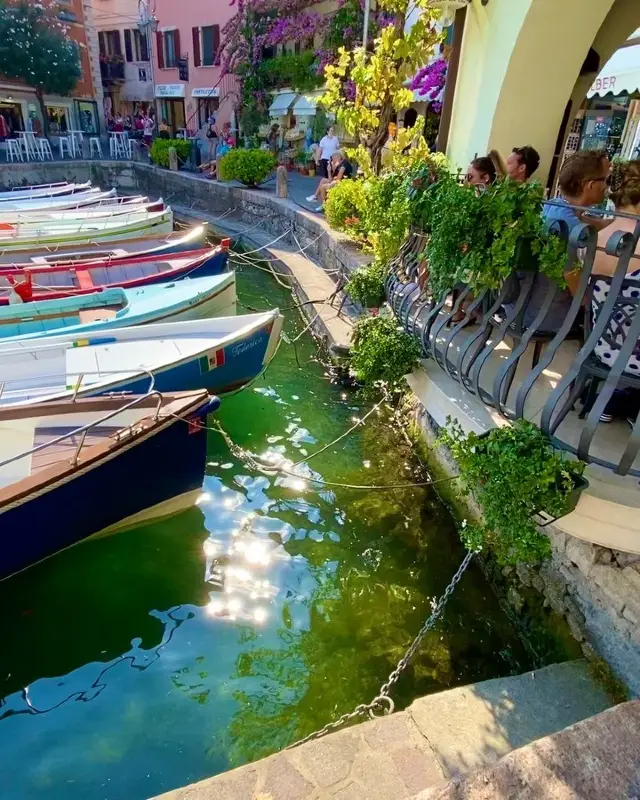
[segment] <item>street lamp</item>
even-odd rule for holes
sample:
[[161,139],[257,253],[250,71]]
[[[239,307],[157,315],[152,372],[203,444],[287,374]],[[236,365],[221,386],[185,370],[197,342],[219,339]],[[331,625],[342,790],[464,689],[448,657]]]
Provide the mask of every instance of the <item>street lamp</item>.
[[147,53],[149,60],[151,73],[152,93],[152,105],[155,106],[155,82],[152,49],[152,36],[157,32],[158,26],[158,20],[155,16],[155,0],[151,0],[152,8],[148,0],[139,0],[138,7],[140,19],[137,24],[139,30],[142,36],[144,36],[147,43]]
[[[440,23],[444,28],[449,27],[454,23],[456,11],[471,6],[473,0],[430,0],[429,7],[441,10]],[[483,0],[483,5],[487,4],[488,0]]]

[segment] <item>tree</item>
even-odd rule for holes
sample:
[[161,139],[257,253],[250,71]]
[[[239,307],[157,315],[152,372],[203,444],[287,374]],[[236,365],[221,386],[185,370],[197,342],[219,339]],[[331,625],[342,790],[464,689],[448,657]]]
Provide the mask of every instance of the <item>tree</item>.
[[[388,137],[388,126],[395,114],[413,103],[413,92],[407,87],[418,71],[431,59],[435,47],[443,38],[434,25],[439,13],[428,7],[428,0],[378,0],[378,34],[375,39],[372,53],[360,46],[349,50],[340,47],[337,62],[324,67],[327,90],[321,102],[329,109],[336,109],[336,116],[346,132],[359,143],[357,158],[361,163],[370,157],[374,171],[379,172],[381,151]],[[419,14],[411,26],[406,23],[410,9],[417,9]]]
[[81,71],[78,45],[67,36],[67,28],[57,17],[55,5],[48,5],[38,2],[0,0],[0,72],[10,78],[22,79],[36,90],[44,121],[45,130],[48,130],[48,120],[43,101],[43,94],[70,94],[81,76]]

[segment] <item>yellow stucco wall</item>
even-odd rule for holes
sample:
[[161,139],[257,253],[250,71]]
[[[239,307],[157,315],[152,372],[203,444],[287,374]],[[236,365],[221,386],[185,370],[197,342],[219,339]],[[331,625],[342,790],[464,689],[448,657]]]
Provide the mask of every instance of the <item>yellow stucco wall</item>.
[[[541,153],[541,168],[536,177],[545,183],[565,107],[573,92],[583,63],[589,49],[607,21],[614,18],[617,4],[628,12],[631,0],[491,0],[485,8],[476,0],[468,10],[447,153],[454,163],[464,168],[476,153],[485,154],[493,147],[507,154],[514,145],[532,144]],[[618,39],[617,47],[633,29],[625,22],[611,39]],[[637,4],[638,24],[640,24],[640,0],[634,0]]]

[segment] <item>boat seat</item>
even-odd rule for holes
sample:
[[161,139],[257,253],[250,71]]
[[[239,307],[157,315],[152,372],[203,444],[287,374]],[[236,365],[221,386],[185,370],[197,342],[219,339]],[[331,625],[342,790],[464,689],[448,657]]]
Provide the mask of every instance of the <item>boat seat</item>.
[[116,317],[116,310],[112,308],[96,308],[94,309],[81,310],[79,313],[79,320],[81,324],[85,324],[97,321],[107,321]]
[[83,269],[75,272],[78,284],[81,289],[94,289],[95,285],[93,281],[89,270]]

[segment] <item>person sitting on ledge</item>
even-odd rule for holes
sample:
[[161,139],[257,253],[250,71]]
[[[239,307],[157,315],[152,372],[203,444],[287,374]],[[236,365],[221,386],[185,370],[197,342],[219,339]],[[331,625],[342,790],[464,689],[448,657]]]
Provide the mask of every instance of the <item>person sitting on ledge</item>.
[[351,179],[354,174],[354,168],[350,161],[347,159],[342,151],[338,150],[333,155],[331,161],[331,170],[332,178],[322,178],[314,194],[306,198],[308,202],[316,202],[320,201],[321,205],[315,210],[320,212],[330,189],[337,185],[344,178]]

